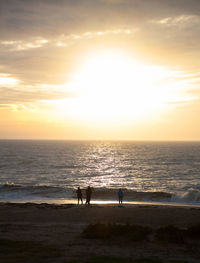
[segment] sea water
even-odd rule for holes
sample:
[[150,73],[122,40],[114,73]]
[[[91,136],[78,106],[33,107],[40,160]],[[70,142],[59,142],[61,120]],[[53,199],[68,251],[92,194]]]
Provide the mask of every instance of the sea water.
[[111,202],[117,200],[117,192],[120,187],[124,190],[124,201],[151,202],[153,201],[160,202],[194,204],[200,205],[200,142],[120,142],[98,141],[78,141],[6,140],[0,140],[0,201],[5,202],[31,201],[36,202],[63,202],[75,200],[76,196],[75,190],[79,186],[83,191],[89,184],[93,190],[93,200],[102,200]]

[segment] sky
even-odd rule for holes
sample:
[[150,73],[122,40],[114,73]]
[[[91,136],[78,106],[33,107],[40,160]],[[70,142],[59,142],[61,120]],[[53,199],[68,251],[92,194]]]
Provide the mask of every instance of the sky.
[[92,140],[200,140],[200,0],[194,0],[53,0],[0,0],[0,139],[25,139]]

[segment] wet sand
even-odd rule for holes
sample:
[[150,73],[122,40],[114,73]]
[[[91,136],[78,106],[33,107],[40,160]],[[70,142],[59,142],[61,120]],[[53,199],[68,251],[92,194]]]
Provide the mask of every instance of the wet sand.
[[200,208],[190,207],[180,207],[147,205],[125,205],[121,206],[115,205],[91,205],[90,207],[73,205],[68,204],[62,205],[25,203],[26,204],[0,203],[0,232],[1,238],[20,241],[34,241],[57,246],[62,250],[63,254],[62,258],[51,262],[66,262],[72,259],[86,258],[92,255],[124,257],[138,258],[143,257],[158,257],[163,260],[184,260],[187,262],[195,263],[200,262],[200,247],[198,242],[190,244],[169,244],[152,241],[147,241],[131,243],[124,242],[123,240],[111,240],[107,241],[97,240],[89,240],[82,237],[82,232],[88,224],[101,223],[112,223],[137,224],[157,228],[161,226],[174,225],[183,228],[200,223]]

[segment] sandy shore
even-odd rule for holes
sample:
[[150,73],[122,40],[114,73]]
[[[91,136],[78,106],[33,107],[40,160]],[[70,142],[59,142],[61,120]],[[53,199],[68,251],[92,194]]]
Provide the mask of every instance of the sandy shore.
[[144,257],[158,257],[163,260],[185,260],[185,262],[200,263],[200,251],[199,240],[189,244],[170,244],[146,241],[137,243],[131,243],[113,240],[106,241],[98,240],[91,240],[81,237],[82,232],[87,225],[93,223],[110,223],[137,224],[151,227],[156,229],[161,226],[166,226],[171,224],[183,228],[200,223],[200,208],[184,207],[155,206],[151,205],[134,205],[128,206],[108,205],[91,205],[90,207],[71,205],[34,204],[30,203],[22,204],[0,203],[0,232],[1,238],[20,241],[34,241],[57,246],[61,249],[63,253],[61,258],[52,260],[52,262],[66,262],[73,259],[82,258],[82,259],[92,255],[96,255],[137,258]]

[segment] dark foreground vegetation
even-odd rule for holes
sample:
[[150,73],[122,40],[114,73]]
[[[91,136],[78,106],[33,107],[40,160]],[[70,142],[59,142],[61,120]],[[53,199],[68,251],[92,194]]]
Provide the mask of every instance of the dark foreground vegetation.
[[96,256],[85,260],[75,260],[68,262],[71,263],[188,263],[187,261],[173,260],[165,261],[161,260],[158,258],[140,258],[136,259],[124,258],[106,257],[100,257]]
[[154,229],[150,227],[146,226],[137,225],[133,225],[125,224],[127,225],[119,224],[89,224],[83,232],[83,237],[90,239],[115,239],[126,238],[130,241],[134,241],[136,242],[143,241],[147,241],[150,239],[154,241],[173,243],[185,243],[200,240],[200,224],[183,229],[177,227],[173,225],[157,228],[159,229]]
[[[102,240],[104,246],[110,246],[110,248],[117,243],[120,247],[127,246],[127,244],[134,249],[136,245],[140,247],[145,247],[152,243],[165,247],[166,245],[170,247],[181,247],[188,250],[190,255],[194,255],[194,252],[199,249],[200,241],[200,224],[183,229],[172,225],[161,227],[156,229],[147,226],[124,224],[89,224],[84,230],[81,235],[82,237],[87,239],[87,244],[95,242],[95,239]],[[79,259],[73,260],[68,259],[68,255],[67,251],[72,248],[65,245],[58,247],[55,239],[55,245],[46,245],[43,243],[32,241],[18,241],[0,238],[0,262],[5,263],[45,263],[49,262],[56,263],[121,263],[190,263],[190,261],[184,260],[174,260],[157,257],[142,257],[126,258],[125,254],[124,257],[98,256],[94,253],[94,257],[90,254],[85,257]],[[101,242],[98,241],[98,246],[101,246]]]
[[67,260],[67,256],[63,253],[65,252],[57,248],[49,245],[45,246],[39,243],[34,242],[30,241],[13,241],[5,239],[0,239],[0,262],[5,263],[45,263],[49,262],[56,263],[189,263],[188,261],[172,260],[164,261],[156,257],[142,258],[135,259],[127,258],[116,257],[102,256],[91,256],[86,259]]
[[32,263],[45,262],[43,263],[50,262],[55,262],[52,260],[54,260],[62,256],[62,253],[60,249],[54,246],[50,245],[45,245],[38,242],[28,241],[16,241],[5,239],[0,239],[0,262],[5,263],[24,263],[28,262]]
[[5,263],[38,263],[42,262],[43,263],[49,262],[68,263],[189,263],[186,261],[172,260],[168,261],[164,261],[156,257],[154,258],[148,257],[150,258],[141,258],[135,259],[115,257],[96,256],[92,256],[86,259],[82,259],[72,260],[68,261],[66,255],[64,255],[64,251],[62,251],[56,247],[49,245],[43,245],[39,243],[30,241],[13,241],[5,239],[0,239],[0,262]]
[[130,240],[135,241],[142,241],[147,239],[149,235],[152,231],[153,230],[149,227],[137,225],[132,225],[126,224],[128,225],[116,224],[92,224],[94,225],[89,225],[83,232],[83,237],[89,238],[93,238],[108,239],[115,237],[118,238],[122,237],[126,237]]

